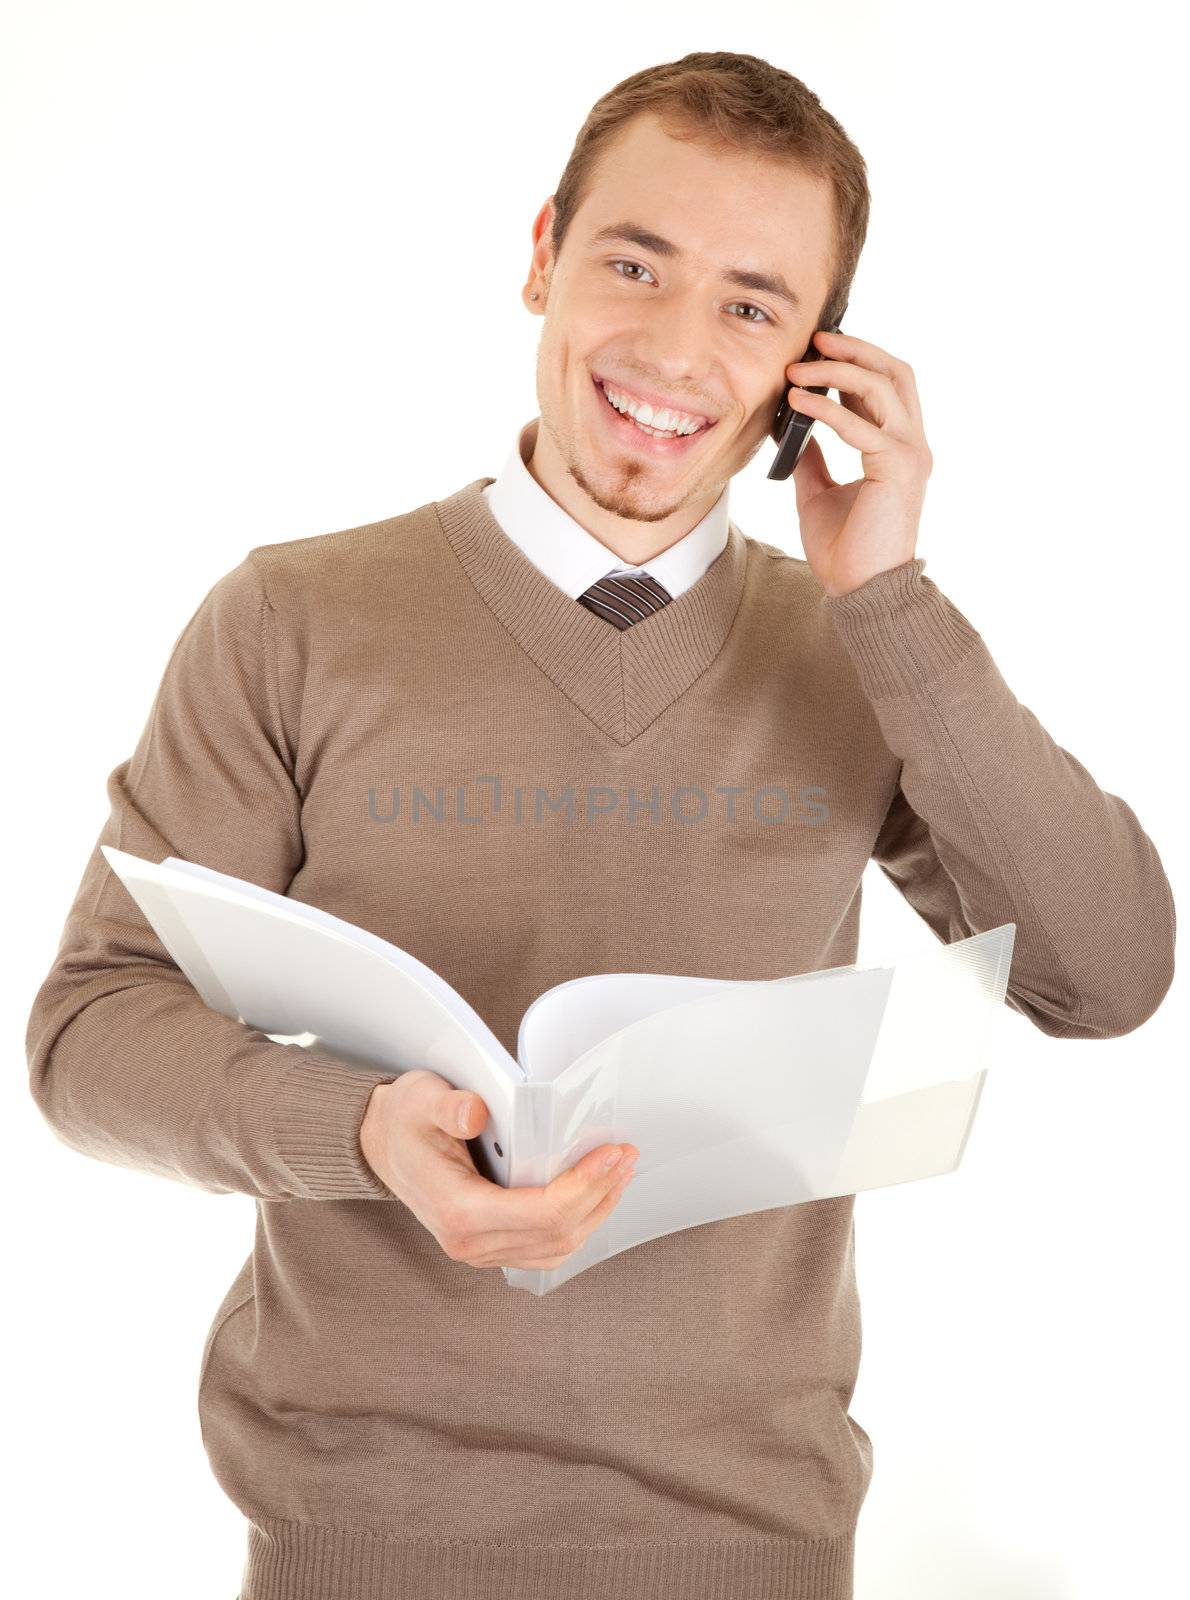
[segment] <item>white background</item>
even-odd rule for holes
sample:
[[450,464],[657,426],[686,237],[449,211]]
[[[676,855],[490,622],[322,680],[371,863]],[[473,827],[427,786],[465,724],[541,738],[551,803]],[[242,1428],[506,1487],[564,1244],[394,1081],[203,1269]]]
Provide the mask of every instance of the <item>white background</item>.
[[[2,89],[5,608],[7,909],[14,937],[5,974],[6,1456],[11,1467],[6,1565],[14,1594],[102,1594],[175,1600],[233,1600],[247,1530],[209,1472],[195,1414],[199,1353],[216,1306],[252,1243],[253,1205],[82,1158],[54,1139],[27,1093],[24,1023],[106,809],[105,776],[133,750],[173,641],[209,586],[255,546],[399,514],[501,469],[517,427],[537,411],[533,374],[540,325],[521,305],[535,213],[552,190],[590,103],[628,73],[700,48],[754,52],[804,78],[867,156],[874,213],[846,327],[913,364],[935,462],[918,548],[929,574],[983,635],[1008,683],[1053,737],[1136,812],[1184,899],[1187,381],[1184,60],[1162,5],[740,4],[584,8],[582,22],[539,4],[479,6],[41,1],[4,7]],[[1185,994],[1178,983],[1155,1017],[1127,1038],[1053,1042],[1011,1013],[960,1172],[856,1201],[865,1352],[852,1412],[874,1438],[875,1476],[859,1522],[856,1593],[863,1600],[1107,1600],[1168,1592],[1184,1572],[1186,1203],[1177,1175],[1186,1141]],[[731,485],[731,513],[746,533],[801,555],[792,485],[768,482],[768,448]],[[935,936],[870,866],[860,961],[931,946]],[[835,477],[859,475],[858,455],[818,426]]]

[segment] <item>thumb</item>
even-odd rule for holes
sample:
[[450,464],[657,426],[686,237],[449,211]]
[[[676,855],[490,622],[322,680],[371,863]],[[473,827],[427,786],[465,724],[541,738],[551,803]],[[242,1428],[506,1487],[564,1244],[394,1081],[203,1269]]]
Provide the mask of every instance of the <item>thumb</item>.
[[823,491],[837,486],[828,470],[824,455],[816,438],[812,434],[807,441],[793,474],[797,509],[800,514],[811,499]]
[[439,1119],[441,1128],[457,1137],[468,1139],[474,1138],[486,1124],[488,1117],[487,1107],[481,1097],[469,1091],[452,1090],[445,1096]]

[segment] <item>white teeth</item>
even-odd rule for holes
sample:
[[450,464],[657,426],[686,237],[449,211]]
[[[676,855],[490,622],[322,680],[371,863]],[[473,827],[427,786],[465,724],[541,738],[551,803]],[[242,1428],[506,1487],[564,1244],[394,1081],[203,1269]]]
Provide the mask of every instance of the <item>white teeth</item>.
[[707,424],[686,414],[666,409],[655,413],[649,403],[638,403],[606,385],[602,385],[606,397],[616,409],[629,416],[646,431],[658,435],[685,436],[701,430]]

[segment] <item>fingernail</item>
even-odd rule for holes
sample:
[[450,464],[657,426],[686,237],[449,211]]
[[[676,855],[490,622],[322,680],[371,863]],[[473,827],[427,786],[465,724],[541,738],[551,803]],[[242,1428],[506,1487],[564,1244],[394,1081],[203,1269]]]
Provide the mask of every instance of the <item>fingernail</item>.
[[617,1147],[605,1157],[604,1164],[604,1170],[611,1170],[622,1159],[623,1153],[622,1147]]
[[470,1101],[464,1101],[461,1106],[458,1118],[459,1132],[466,1133],[469,1116],[470,1105]]

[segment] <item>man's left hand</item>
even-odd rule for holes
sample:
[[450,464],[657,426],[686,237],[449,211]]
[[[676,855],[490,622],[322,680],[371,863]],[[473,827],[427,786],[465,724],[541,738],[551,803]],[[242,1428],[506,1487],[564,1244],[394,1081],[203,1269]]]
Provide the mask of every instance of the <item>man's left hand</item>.
[[861,451],[864,477],[840,485],[832,479],[817,441],[811,435],[793,476],[803,545],[809,566],[831,597],[847,593],[875,575],[914,558],[924,495],[934,461],[925,438],[913,369],[879,347],[849,335],[818,330],[812,338],[822,358],[788,365],[785,372],[791,382],[835,388],[841,401],[797,387],[788,392],[791,407],[832,427],[841,439]]

